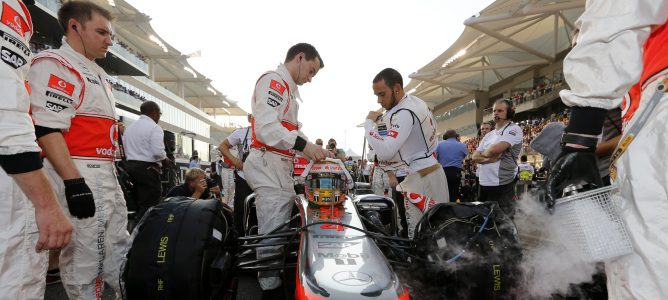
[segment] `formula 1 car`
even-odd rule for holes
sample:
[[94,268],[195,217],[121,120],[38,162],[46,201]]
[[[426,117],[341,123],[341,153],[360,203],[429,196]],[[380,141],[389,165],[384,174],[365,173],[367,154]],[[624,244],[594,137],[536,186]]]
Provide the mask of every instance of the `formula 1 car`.
[[[368,184],[352,184],[343,164],[337,160],[310,164],[303,173],[304,191],[295,198],[295,212],[292,219],[265,235],[257,235],[253,194],[246,200],[243,236],[238,237],[240,249],[246,250],[238,253],[236,267],[239,271],[282,270],[286,296],[298,299],[442,299],[513,299],[518,292],[519,272],[518,264],[521,259],[521,248],[515,227],[510,219],[503,214],[496,203],[440,204],[427,211],[418,224],[415,239],[400,237],[398,208],[391,198],[371,194]],[[282,238],[286,250],[280,255],[260,260],[255,259],[255,248],[265,245],[262,240]]]
[[[243,232],[233,233],[229,208],[214,200],[171,200],[173,209],[162,203],[148,213],[132,234],[135,238],[124,273],[128,299],[257,299],[260,295],[248,291],[259,286],[247,283],[255,279],[258,271],[279,270],[283,281],[283,299],[513,299],[518,292],[521,249],[514,225],[493,202],[465,204],[443,203],[430,208],[418,223],[414,240],[399,236],[398,207],[391,198],[371,194],[368,186],[353,183],[343,164],[337,160],[309,164],[303,175],[303,193],[297,194],[292,218],[266,234],[258,235],[254,194],[246,198],[244,209]],[[256,258],[257,247],[280,246],[283,251],[271,257]],[[215,216],[197,221],[197,216]]]

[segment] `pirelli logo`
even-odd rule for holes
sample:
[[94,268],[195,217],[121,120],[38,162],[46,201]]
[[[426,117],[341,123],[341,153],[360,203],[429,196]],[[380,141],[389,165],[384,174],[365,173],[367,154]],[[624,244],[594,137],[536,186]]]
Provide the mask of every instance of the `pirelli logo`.
[[48,97],[54,98],[68,104],[73,104],[73,100],[69,98],[56,93],[50,91],[46,91],[45,95]]
[[20,49],[23,54],[27,56],[30,55],[30,50],[25,44],[15,37],[8,33],[4,31],[0,30],[0,34],[5,41],[11,44],[17,48]]

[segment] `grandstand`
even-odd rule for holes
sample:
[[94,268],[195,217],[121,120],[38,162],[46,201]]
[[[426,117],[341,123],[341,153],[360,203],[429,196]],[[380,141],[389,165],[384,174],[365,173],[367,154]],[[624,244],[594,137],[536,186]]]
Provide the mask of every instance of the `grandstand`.
[[426,65],[410,75],[411,80],[405,89],[434,106],[434,115],[438,122],[438,131],[443,132],[448,128],[453,128],[461,135],[463,140],[471,140],[470,144],[475,144],[480,124],[492,119],[491,107],[495,100],[503,98],[513,101],[516,108],[515,121],[523,127],[525,132],[525,143],[524,152],[530,155],[530,160],[539,165],[542,161],[541,157],[532,154],[528,146],[530,139],[538,133],[540,128],[550,121],[566,122],[567,108],[559,99],[558,91],[567,87],[563,77],[562,65],[564,57],[571,50],[575,28],[574,23],[584,10],[585,0],[539,1],[506,0],[496,1],[479,13],[463,22],[466,27],[458,39],[445,51]]
[[[246,112],[211,85],[211,81],[192,67],[187,61],[187,57],[171,46],[152,29],[149,16],[139,11],[124,0],[93,0],[93,2],[109,10],[115,18],[113,22],[115,37],[114,43],[105,59],[96,61],[112,76],[109,80],[116,100],[116,112],[127,126],[139,118],[139,107],[142,102],[149,100],[158,103],[163,113],[159,125],[166,131],[165,135],[174,137],[176,143],[175,154],[178,164],[187,166],[187,160],[196,149],[204,165],[209,159],[210,150],[240,125],[229,122],[229,116],[246,116]],[[56,48],[60,46],[63,33],[57,21],[56,13],[62,4],[61,0],[36,0],[35,6],[30,6],[30,12],[33,18],[35,33],[31,41],[31,49],[36,53],[45,49]]]

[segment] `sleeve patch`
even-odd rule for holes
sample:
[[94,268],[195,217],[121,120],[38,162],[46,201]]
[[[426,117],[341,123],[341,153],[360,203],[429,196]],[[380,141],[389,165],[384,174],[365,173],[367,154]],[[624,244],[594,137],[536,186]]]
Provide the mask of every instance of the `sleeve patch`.
[[51,74],[49,79],[48,86],[49,87],[54,89],[65,93],[70,96],[72,96],[74,91],[74,85],[62,79],[55,75]]
[[373,138],[379,140],[383,140],[382,136],[372,130],[373,131],[369,131],[369,135]]
[[268,95],[269,95],[277,100],[282,101],[283,101],[283,97],[276,93],[270,90],[268,91]]
[[15,69],[17,69],[25,65],[28,62],[21,55],[3,46],[2,48],[1,46],[1,57],[4,62],[10,66]]
[[12,29],[21,36],[25,37],[25,33],[31,31],[30,25],[26,21],[16,10],[3,1],[2,5],[2,9],[1,22],[6,25]]
[[45,95],[48,97],[54,98],[68,104],[73,104],[73,100],[67,97],[60,95],[60,94],[49,91],[46,91]]
[[280,102],[270,97],[268,97],[267,102],[268,105],[272,107],[276,107],[276,106],[280,105]]
[[54,112],[59,113],[65,109],[65,107],[64,106],[50,101],[46,101],[46,105],[45,107],[49,110]]
[[390,130],[387,134],[387,136],[394,138],[397,138],[398,136],[398,132],[394,130]]
[[378,125],[377,126],[377,130],[379,135],[382,136],[386,136],[387,134],[387,126],[384,124],[380,124]]
[[277,81],[275,80],[271,80],[269,87],[274,90],[278,92],[282,96],[285,90],[287,88],[285,87]]

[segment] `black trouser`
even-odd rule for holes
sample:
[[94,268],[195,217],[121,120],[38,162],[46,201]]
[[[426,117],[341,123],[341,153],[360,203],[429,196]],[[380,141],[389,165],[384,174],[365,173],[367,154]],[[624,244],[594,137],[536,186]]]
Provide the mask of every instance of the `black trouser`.
[[[399,234],[403,237],[408,237],[408,226],[406,217],[406,213],[404,201],[404,198],[401,192],[397,191],[396,188],[392,188],[392,197],[395,202],[397,209],[398,215],[400,219],[400,229]],[[396,177],[399,184],[405,179],[405,175],[401,177]]]
[[511,219],[514,217],[515,207],[516,202],[514,198],[515,196],[515,188],[516,180],[511,181],[513,182],[504,185],[494,186],[480,186],[480,192],[478,201],[482,202],[493,201],[498,202],[499,206]]
[[243,236],[243,222],[244,214],[245,200],[253,191],[248,184],[245,179],[241,178],[235,169],[234,173],[235,185],[235,191],[233,203],[234,207],[234,225],[237,232],[239,236]]
[[454,202],[458,199],[463,199],[460,192],[461,180],[461,168],[453,167],[443,167],[446,176],[448,188],[450,202]]
[[125,163],[130,179],[133,184],[132,195],[137,204],[137,211],[134,217],[138,222],[147,210],[158,203],[160,199],[162,191],[162,186],[160,174],[160,166],[156,163],[130,160]]

